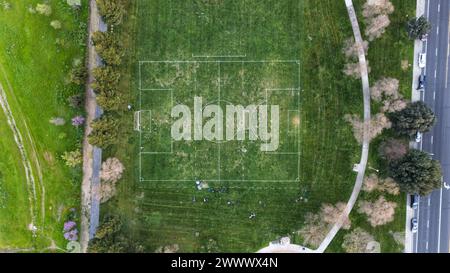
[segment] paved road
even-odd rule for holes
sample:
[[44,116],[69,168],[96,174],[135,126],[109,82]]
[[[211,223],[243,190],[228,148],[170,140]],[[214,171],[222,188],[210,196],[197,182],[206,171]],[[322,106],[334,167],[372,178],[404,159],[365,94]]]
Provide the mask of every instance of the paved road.
[[[443,168],[443,182],[450,182],[450,73],[449,69],[450,61],[449,54],[450,50],[449,45],[449,25],[450,1],[444,0],[426,0],[426,7],[425,14],[429,21],[432,23],[433,27],[428,37],[424,50],[427,54],[427,66],[424,72],[427,77],[427,81],[425,91],[421,96],[421,100],[425,101],[434,111],[437,115],[438,121],[436,125],[432,131],[424,135],[423,140],[419,147],[432,155],[434,159],[440,160]],[[435,191],[428,196],[420,198],[419,207],[415,214],[419,221],[419,228],[418,232],[413,239],[413,251],[422,253],[427,252],[434,253],[438,252],[445,253],[449,253],[450,217],[450,190],[445,188]]]

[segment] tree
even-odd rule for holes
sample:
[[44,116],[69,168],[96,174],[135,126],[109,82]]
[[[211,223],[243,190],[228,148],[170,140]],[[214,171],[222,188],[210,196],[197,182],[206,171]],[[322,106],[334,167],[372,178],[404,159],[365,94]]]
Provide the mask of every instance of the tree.
[[88,250],[89,253],[132,253],[143,252],[143,247],[129,239],[126,235],[123,230],[123,224],[120,218],[116,216],[107,216],[102,222],[98,228],[94,237],[89,243]]
[[389,168],[390,176],[399,184],[401,191],[412,194],[426,195],[432,192],[433,190],[441,187],[441,180],[442,174],[440,165],[438,161],[432,159],[428,153],[413,149],[400,159],[390,163]]
[[360,228],[355,228],[352,232],[345,235],[343,241],[342,248],[348,253],[368,253],[368,247],[367,247],[369,243],[370,242],[374,241],[374,237],[364,230]]
[[393,195],[398,195],[400,191],[398,184],[392,179],[393,178],[388,177],[384,179],[377,176],[379,175],[373,173],[368,176],[365,177],[363,187],[363,191],[368,192],[378,191],[382,192],[386,192]]
[[63,152],[65,153],[61,156],[67,166],[71,167],[75,167],[81,164],[83,159],[82,156],[81,152],[78,150],[74,150],[76,151],[67,152]]
[[[332,225],[336,224],[340,219],[340,218],[346,207],[346,203],[340,202],[339,202],[334,205],[330,204],[322,204],[321,210],[320,213],[320,218],[326,223]],[[344,229],[349,229],[351,225],[351,220],[347,217],[345,217],[342,227]]]
[[124,109],[126,104],[126,101],[123,95],[117,91],[113,89],[112,90],[100,92],[97,96],[97,102],[99,106],[103,109],[107,111],[119,111]]
[[388,15],[394,11],[394,7],[389,0],[367,0],[363,7],[363,15],[365,18],[366,27],[365,32],[366,36],[368,36],[369,42],[379,37],[384,33],[386,28],[389,26],[390,22]]
[[392,3],[388,0],[368,0],[363,6],[363,16],[366,18],[373,17],[381,14],[388,15],[394,12],[394,7]]
[[[344,41],[344,45],[343,50],[342,50],[347,59],[353,60],[351,59],[357,59],[359,54],[358,46],[355,42],[354,38],[352,36]],[[363,41],[362,46],[365,53],[366,55],[368,51],[369,44],[367,41]]]
[[353,129],[354,136],[358,143],[363,143],[364,131],[368,132],[369,141],[373,139],[383,132],[383,130],[391,127],[391,123],[387,117],[383,113],[379,113],[371,118],[370,123],[364,121],[357,115],[344,115],[344,119],[352,125]]
[[385,32],[386,28],[390,25],[390,20],[388,16],[386,15],[378,15],[378,16],[367,19],[366,21],[367,27],[366,25],[365,33],[368,38],[369,42],[377,38],[381,37],[381,35]]
[[391,138],[381,143],[378,150],[380,156],[385,159],[389,161],[397,160],[403,157],[407,153],[409,148],[407,144],[403,141],[398,139]]
[[398,98],[399,96],[398,92],[399,84],[399,80],[398,80],[394,78],[387,78],[383,77],[374,83],[372,87],[370,88],[371,98],[375,101],[379,102],[385,97],[394,98]]
[[121,163],[119,159],[115,158],[109,158],[104,162],[102,164],[101,173],[100,178],[101,176],[102,181],[109,182],[116,182],[121,179],[124,168],[123,164]]
[[399,134],[409,136],[414,136],[418,132],[426,132],[430,130],[434,125],[436,121],[435,116],[433,112],[423,101],[418,101],[413,103],[408,104],[403,110],[396,112],[390,113],[390,118],[393,124],[393,127]]
[[38,13],[46,16],[50,16],[52,12],[52,9],[50,5],[46,4],[42,3],[44,4],[38,4],[36,5],[36,9],[35,9]]
[[108,24],[114,25],[118,25],[122,23],[125,13],[126,13],[124,4],[122,0],[96,0],[99,10],[100,14]]
[[431,29],[432,27],[431,23],[429,23],[425,17],[422,16],[418,18],[414,18],[407,22],[407,29],[408,35],[411,40],[422,39],[426,36]]
[[304,225],[298,232],[302,237],[304,241],[304,244],[308,244],[315,247],[318,247],[325,237],[329,229],[328,224],[321,220],[320,216],[317,214],[307,213],[305,217]]
[[93,145],[104,149],[118,142],[118,138],[119,126],[117,119],[110,115],[107,114],[95,120],[91,123],[92,131],[89,135],[88,138],[89,143]]
[[[343,72],[345,75],[355,78],[353,79],[357,79],[361,78],[361,73],[360,64],[358,63],[346,63],[344,67]],[[367,63],[367,68],[369,74],[371,70],[371,69],[368,62]]]
[[387,201],[383,196],[380,196],[377,201],[373,202],[365,201],[360,201],[358,205],[358,212],[360,213],[367,214],[368,220],[372,227],[374,227],[388,223],[394,221],[395,209],[398,205],[394,202]]
[[105,63],[112,65],[120,65],[121,59],[124,55],[124,50],[122,45],[117,36],[112,32],[102,32],[98,31],[93,34],[92,40],[96,50],[99,55]]
[[106,66],[102,67],[98,67],[93,70],[93,74],[95,78],[95,82],[92,85],[92,87],[96,92],[101,93],[113,90],[117,89],[116,88],[119,83],[121,75],[120,74],[117,70],[110,66]]
[[82,65],[77,65],[73,67],[69,73],[69,81],[77,85],[81,85],[85,83],[87,75],[86,68]]

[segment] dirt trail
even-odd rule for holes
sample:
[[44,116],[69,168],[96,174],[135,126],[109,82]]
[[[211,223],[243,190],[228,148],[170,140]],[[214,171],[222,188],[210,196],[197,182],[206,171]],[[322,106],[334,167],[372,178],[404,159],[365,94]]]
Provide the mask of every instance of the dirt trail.
[[[12,131],[13,132],[14,140],[18,148],[20,153],[23,166],[24,166],[26,177],[28,196],[30,207],[31,225],[34,226],[36,225],[37,211],[38,204],[36,189],[36,184],[32,166],[24,147],[24,142],[21,134],[18,128],[10,107],[7,100],[6,94],[4,90],[3,86],[0,82],[0,104],[7,119],[8,124]],[[3,66],[0,65],[1,69],[4,75]]]

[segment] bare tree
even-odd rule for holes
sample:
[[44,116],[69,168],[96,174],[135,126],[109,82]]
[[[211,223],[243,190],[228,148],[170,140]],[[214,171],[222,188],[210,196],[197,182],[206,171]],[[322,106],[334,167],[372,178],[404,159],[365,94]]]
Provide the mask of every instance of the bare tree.
[[[347,203],[339,202],[334,205],[330,204],[322,204],[320,211],[317,214],[309,213],[305,216],[304,226],[297,232],[303,237],[305,245],[306,243],[314,247],[318,247],[325,237],[332,226],[338,222],[341,218]],[[349,229],[351,225],[350,219],[348,217],[344,217],[342,225],[342,228]]]
[[375,174],[370,174],[370,175],[365,177],[364,180],[364,182],[362,190],[366,192],[372,192],[376,190],[378,188],[379,184],[379,179],[377,175]]
[[400,189],[398,185],[392,178],[388,177],[384,179],[381,178],[376,175],[378,174],[373,173],[365,177],[363,187],[363,191],[367,192],[371,192],[376,191],[385,192],[394,195],[398,195],[400,191]]
[[392,161],[397,160],[401,158],[408,153],[408,145],[404,142],[400,140],[392,138],[390,138],[382,143],[380,146],[378,151],[381,157],[389,161]]
[[381,14],[386,15],[388,15],[394,12],[394,7],[392,3],[388,0],[367,0],[367,1],[363,6],[363,16],[366,18],[373,17]]
[[389,98],[383,101],[383,105],[381,109],[382,112],[392,113],[393,112],[397,112],[402,110],[406,108],[408,104],[404,99],[400,98],[396,99]]
[[[348,38],[344,41],[344,43],[343,52],[347,59],[357,59],[359,54],[359,50],[358,46],[355,42],[354,38],[352,37]],[[369,45],[368,41],[363,41],[362,46],[365,53],[366,54],[367,54]]]
[[366,21],[366,26],[365,33],[368,38],[369,41],[372,41],[377,38],[381,37],[381,35],[385,32],[386,28],[390,25],[390,20],[388,16],[386,15],[377,15],[379,16],[368,18]]
[[345,120],[351,124],[353,128],[353,132],[356,140],[360,143],[363,141],[364,131],[367,131],[369,135],[369,140],[371,140],[378,136],[383,130],[391,127],[392,125],[389,119],[382,113],[378,113],[372,118],[369,124],[365,124],[365,123],[359,116],[355,115],[344,115]]
[[371,251],[368,248],[368,244],[373,241],[374,241],[374,237],[364,230],[358,227],[358,228],[354,229],[351,233],[346,234],[343,241],[342,248],[348,253],[367,253]]
[[[329,224],[333,225],[339,221],[346,207],[346,203],[340,202],[339,202],[334,205],[330,204],[322,204],[320,215],[321,219],[328,224]],[[347,229],[349,229],[351,225],[351,220],[347,217],[346,216],[343,222],[342,228]]]
[[116,185],[117,181],[121,179],[124,168],[123,164],[116,158],[109,158],[104,162],[103,162],[100,176],[103,182],[101,183],[100,190],[100,199],[102,203],[106,202],[113,197],[116,193]]
[[116,158],[109,158],[104,162],[102,164],[101,175],[101,179],[104,181],[113,182],[117,182],[122,176],[123,170],[124,172],[124,167],[120,160]]
[[368,218],[368,222],[374,227],[388,223],[394,220],[395,209],[398,205],[394,202],[387,201],[383,196],[380,196],[378,200],[374,202],[364,201],[359,202],[358,212],[361,213],[366,214]]
[[302,236],[304,240],[304,244],[310,245],[314,247],[318,247],[321,243],[327,234],[328,230],[328,225],[322,220],[318,214],[307,213],[305,217],[304,226],[297,232]]
[[[355,78],[353,79],[357,79],[361,78],[361,71],[360,64],[358,63],[346,63],[344,67],[343,72],[345,75]],[[371,70],[371,69],[368,62],[367,63],[367,68],[369,74]]]
[[386,192],[393,195],[398,195],[400,192],[400,188],[398,184],[390,177],[388,177],[380,181],[378,188],[379,191]]
[[389,78],[383,77],[374,83],[372,87],[370,89],[371,94],[371,98],[376,101],[379,102],[384,98],[394,98],[396,99],[400,97],[398,92],[399,86],[399,80],[398,80],[394,78]]

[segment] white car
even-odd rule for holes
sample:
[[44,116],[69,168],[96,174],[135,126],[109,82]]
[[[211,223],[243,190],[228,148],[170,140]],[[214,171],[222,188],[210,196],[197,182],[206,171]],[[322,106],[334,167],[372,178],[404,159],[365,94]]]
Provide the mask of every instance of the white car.
[[415,141],[418,143],[422,141],[422,133],[421,132],[417,132],[416,136]]
[[426,64],[426,55],[425,53],[421,53],[420,55],[419,53],[419,58],[418,62],[420,63],[418,63],[420,68],[425,68]]

